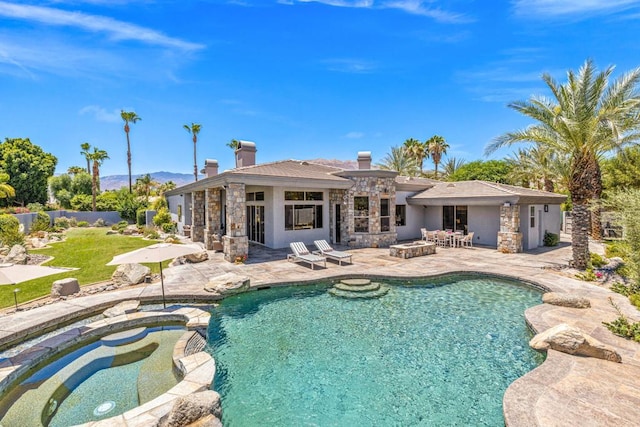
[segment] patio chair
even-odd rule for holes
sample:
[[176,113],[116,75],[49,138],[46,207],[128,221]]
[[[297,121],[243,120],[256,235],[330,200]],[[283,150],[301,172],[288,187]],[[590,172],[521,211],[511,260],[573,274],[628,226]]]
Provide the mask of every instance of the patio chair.
[[449,245],[450,241],[450,237],[446,231],[439,231],[435,233],[435,242],[437,246],[445,247],[445,246]]
[[326,268],[326,258],[322,256],[311,253],[303,242],[290,242],[290,247],[294,254],[287,254],[287,261],[300,262],[306,262],[310,264],[312,269],[314,269],[315,264],[322,262],[324,267]]
[[333,259],[339,262],[339,265],[342,265],[342,261],[348,259],[350,264],[352,264],[352,254],[345,252],[334,250],[329,244],[326,240],[317,240],[313,242],[318,249],[320,254],[330,259]]
[[421,233],[421,239],[427,241],[428,235],[428,230],[426,228],[422,228],[420,229]]
[[463,247],[467,246],[469,247],[473,247],[473,240],[474,232],[469,232],[467,235],[460,239],[459,238],[459,242],[462,248]]

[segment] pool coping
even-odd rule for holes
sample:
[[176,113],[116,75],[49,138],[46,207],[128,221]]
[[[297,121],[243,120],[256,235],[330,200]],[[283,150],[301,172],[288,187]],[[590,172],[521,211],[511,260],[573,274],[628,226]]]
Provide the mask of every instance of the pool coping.
[[174,345],[172,360],[175,367],[181,374],[181,380],[169,390],[146,403],[116,416],[102,420],[85,423],[81,426],[145,425],[154,424],[171,409],[174,399],[210,388],[215,374],[215,363],[211,355],[203,351],[196,351],[191,354],[187,352],[189,341],[197,334],[206,333],[210,318],[210,313],[194,307],[177,307],[170,311],[156,312],[152,311],[131,313],[103,319],[70,330],[49,338],[14,356],[0,361],[0,396],[17,381],[27,376],[30,370],[56,354],[87,342],[91,342],[103,336],[135,327],[172,323],[183,323],[187,329]]

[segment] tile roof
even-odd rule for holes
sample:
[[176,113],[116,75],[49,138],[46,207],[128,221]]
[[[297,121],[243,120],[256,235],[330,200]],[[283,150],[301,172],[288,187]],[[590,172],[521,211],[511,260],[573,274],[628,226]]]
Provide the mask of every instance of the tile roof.
[[231,175],[277,177],[307,179],[317,179],[335,181],[345,181],[345,179],[331,174],[344,170],[340,168],[312,163],[313,162],[294,160],[283,160],[273,162],[260,164],[233,169],[225,173]]
[[436,184],[432,187],[421,192],[411,198],[417,200],[459,198],[508,197],[516,197],[533,200],[538,199],[557,199],[559,203],[567,198],[565,195],[549,192],[510,185],[476,180],[472,181],[442,182]]

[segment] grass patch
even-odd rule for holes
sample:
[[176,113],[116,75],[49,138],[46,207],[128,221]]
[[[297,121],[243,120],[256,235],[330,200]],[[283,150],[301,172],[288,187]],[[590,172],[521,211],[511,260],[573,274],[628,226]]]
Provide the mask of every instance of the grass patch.
[[[98,282],[110,280],[111,276],[117,267],[106,265],[114,256],[153,244],[158,242],[140,239],[142,238],[119,235],[106,235],[106,228],[87,228],[83,229],[71,229],[67,231],[65,241],[53,244],[51,248],[39,249],[32,249],[31,253],[51,256],[55,258],[42,265],[61,267],[70,267],[80,269],[21,283],[15,286],[0,286],[0,307],[8,307],[14,304],[13,290],[19,287],[18,302],[21,303],[50,294],[52,283],[57,280],[72,277],[78,279],[80,287]],[[158,263],[148,264],[154,273],[159,273]],[[162,265],[168,265],[169,260]]]

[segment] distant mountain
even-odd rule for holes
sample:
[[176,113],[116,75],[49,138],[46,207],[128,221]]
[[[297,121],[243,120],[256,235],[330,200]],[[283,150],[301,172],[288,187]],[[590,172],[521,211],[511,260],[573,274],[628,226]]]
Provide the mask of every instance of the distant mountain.
[[[172,180],[178,187],[190,183],[194,181],[194,178],[192,174],[177,173],[163,171],[150,173],[150,174],[153,179],[161,184]],[[109,175],[109,176],[100,176],[100,186],[101,190],[110,190],[119,189],[122,187],[128,187],[128,175]],[[135,184],[135,180],[146,174],[141,174],[137,175],[132,175],[132,184]]]

